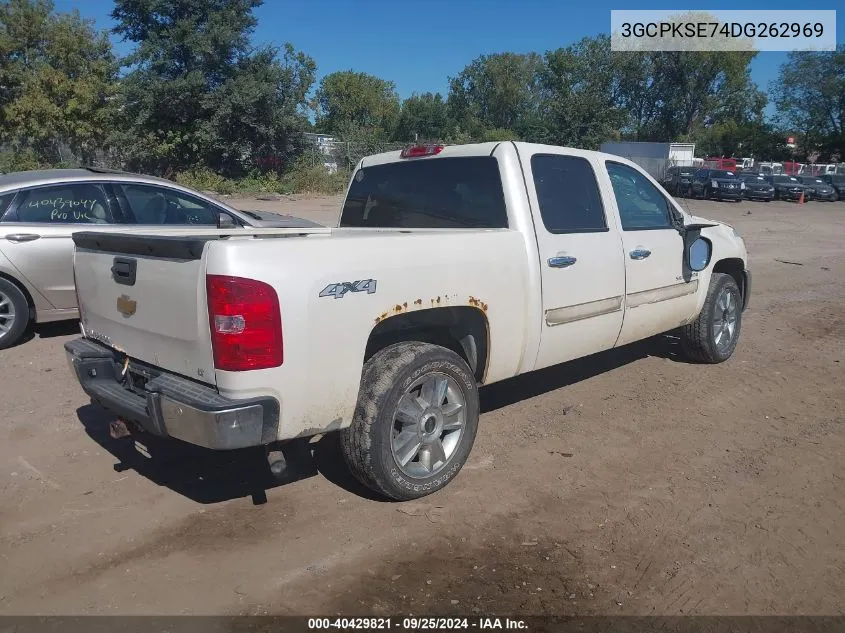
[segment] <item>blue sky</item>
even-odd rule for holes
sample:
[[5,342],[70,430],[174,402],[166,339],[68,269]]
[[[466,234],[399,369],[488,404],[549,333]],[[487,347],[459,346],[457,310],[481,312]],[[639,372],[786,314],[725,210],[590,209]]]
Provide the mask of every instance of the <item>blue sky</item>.
[[[610,32],[610,9],[756,9],[765,10],[801,8],[800,2],[779,0],[754,0],[689,3],[644,1],[635,6],[624,2],[543,0],[267,0],[257,11],[258,26],[253,37],[256,43],[283,44],[286,40],[315,59],[320,77],[335,71],[353,69],[394,81],[400,96],[404,98],[415,92],[448,92],[448,76],[454,76],[477,55],[501,52],[543,52],[573,43],[582,37]],[[75,8],[85,17],[93,18],[99,28],[111,28],[112,0],[55,0],[57,10],[66,11]],[[752,62],[752,77],[765,90],[777,76],[779,66],[786,60],[786,53],[764,51]],[[837,9],[837,36],[840,44],[845,37],[845,11],[840,1],[815,0],[807,6],[816,9]],[[127,53],[131,47],[113,37],[118,53]]]

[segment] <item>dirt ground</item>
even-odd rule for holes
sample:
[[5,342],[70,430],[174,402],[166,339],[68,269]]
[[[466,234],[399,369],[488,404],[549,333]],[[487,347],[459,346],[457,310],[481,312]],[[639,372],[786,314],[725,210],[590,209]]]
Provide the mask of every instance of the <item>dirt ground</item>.
[[[376,500],[347,476],[333,435],[313,444],[313,463],[303,457],[303,479],[270,488],[259,452],[223,456],[151,443],[152,462],[136,453],[129,441],[108,439],[108,416],[90,404],[67,370],[61,345],[74,336],[75,324],[41,327],[31,341],[0,353],[0,614],[558,614],[842,614],[845,591],[845,374],[845,203],[723,203],[691,201],[695,213],[732,223],[747,239],[754,276],[753,295],[735,356],[722,366],[696,366],[679,361],[672,339],[659,338],[484,388],[479,434],[468,465],[446,490],[417,502],[398,504]],[[330,223],[339,199],[269,201],[231,200],[240,207],[273,209]]]

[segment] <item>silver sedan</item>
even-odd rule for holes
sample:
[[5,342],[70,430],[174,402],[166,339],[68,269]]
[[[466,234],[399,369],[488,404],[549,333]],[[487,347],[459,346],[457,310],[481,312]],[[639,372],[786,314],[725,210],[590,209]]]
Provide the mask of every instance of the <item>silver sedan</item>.
[[87,168],[20,172],[0,175],[0,350],[20,340],[30,324],[78,318],[72,263],[73,243],[71,238],[72,232],[91,229],[124,232],[136,226],[140,233],[156,227],[196,226],[198,231],[214,227],[302,227],[319,225],[305,219],[268,213],[236,210],[211,197],[163,179],[111,170]]

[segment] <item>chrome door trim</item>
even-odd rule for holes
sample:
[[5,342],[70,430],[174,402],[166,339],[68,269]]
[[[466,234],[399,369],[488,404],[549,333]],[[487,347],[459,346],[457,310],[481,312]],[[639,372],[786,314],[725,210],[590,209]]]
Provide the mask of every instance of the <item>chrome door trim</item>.
[[626,307],[632,308],[678,298],[696,293],[698,288],[698,279],[695,279],[690,282],[685,282],[629,294],[626,295]]
[[545,321],[547,326],[554,326],[613,313],[622,310],[623,297],[621,295],[575,305],[550,309],[545,311]]

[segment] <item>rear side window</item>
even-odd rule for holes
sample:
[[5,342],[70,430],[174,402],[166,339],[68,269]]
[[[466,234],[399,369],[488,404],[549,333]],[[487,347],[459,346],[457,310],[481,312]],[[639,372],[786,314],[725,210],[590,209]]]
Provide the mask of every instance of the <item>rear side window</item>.
[[587,160],[580,157],[549,154],[535,154],[530,161],[541,216],[546,229],[551,233],[599,232],[608,230],[601,198],[593,168]]
[[487,156],[408,160],[360,168],[355,174],[341,214],[340,227],[457,228],[506,228],[508,224],[503,191],[497,159]]
[[24,223],[67,224],[101,224],[113,222],[107,198],[101,186],[87,183],[48,186],[21,191],[19,200],[16,205],[17,209],[16,221]]

